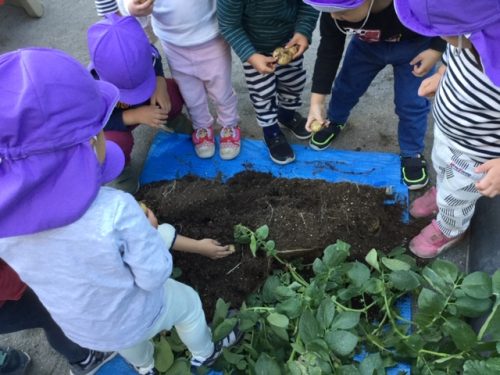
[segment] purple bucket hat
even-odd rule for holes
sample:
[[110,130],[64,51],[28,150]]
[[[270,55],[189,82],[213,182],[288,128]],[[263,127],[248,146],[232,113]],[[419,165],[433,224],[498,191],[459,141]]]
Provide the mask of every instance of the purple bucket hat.
[[118,99],[118,89],[106,82],[96,81],[80,63],[62,51],[42,48],[28,48],[0,55],[0,137],[0,238],[28,234],[63,226],[72,223],[83,215],[94,200],[101,185],[107,179],[116,177],[123,167],[124,156],[117,146],[111,146],[103,164],[99,164],[96,154],[89,140],[100,132],[110,115]]
[[471,34],[468,38],[473,44],[479,55],[486,74],[496,86],[500,86],[500,0],[394,0],[396,11],[399,18],[405,26],[422,35],[431,36],[456,36]]
[[145,33],[138,21],[133,17],[121,17],[111,13],[104,19],[91,26],[88,30],[88,45],[91,62],[91,67],[95,69],[101,80],[114,84],[120,91],[120,101],[130,105],[136,105],[144,102],[152,96],[156,86],[156,78],[152,60],[153,50]]
[[357,8],[363,4],[367,0],[303,0],[304,3],[309,5],[319,11],[324,12],[332,13],[349,10]]

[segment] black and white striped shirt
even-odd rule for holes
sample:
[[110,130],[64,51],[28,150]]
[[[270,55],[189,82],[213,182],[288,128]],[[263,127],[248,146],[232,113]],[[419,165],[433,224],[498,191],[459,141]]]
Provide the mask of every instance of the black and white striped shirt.
[[103,16],[110,13],[114,13],[118,11],[118,6],[116,2],[116,0],[95,0],[95,4],[97,12],[99,16]]
[[483,72],[481,67],[472,51],[468,49],[462,49],[457,54],[457,48],[449,45],[443,56],[447,69],[438,90],[433,108],[433,114],[437,126],[449,139],[456,148],[470,156],[474,160],[482,163],[487,160],[500,157],[500,87],[495,86]]

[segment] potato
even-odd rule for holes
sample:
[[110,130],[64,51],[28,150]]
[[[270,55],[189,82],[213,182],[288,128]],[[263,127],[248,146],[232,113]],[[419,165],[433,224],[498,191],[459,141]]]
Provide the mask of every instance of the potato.
[[228,252],[233,253],[236,251],[235,246],[234,244],[230,244],[229,246],[228,244]]
[[320,131],[324,128],[324,124],[316,120],[315,120],[311,123],[310,127],[312,132],[315,133]]
[[290,63],[293,59],[293,57],[297,52],[299,47],[295,46],[291,46],[293,47],[287,48],[279,47],[274,50],[272,56],[277,59],[277,63],[280,65],[286,65]]

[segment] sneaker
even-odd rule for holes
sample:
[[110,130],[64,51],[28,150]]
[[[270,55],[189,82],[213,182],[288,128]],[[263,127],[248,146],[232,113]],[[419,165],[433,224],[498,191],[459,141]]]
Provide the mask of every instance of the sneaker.
[[318,132],[312,134],[311,140],[309,142],[310,147],[315,150],[320,151],[327,149],[330,145],[334,139],[344,128],[346,124],[329,123],[327,127],[324,128]]
[[135,368],[139,375],[159,375],[159,373],[154,366],[154,364],[151,365],[146,367],[137,367]]
[[215,152],[215,148],[213,127],[209,126],[211,127],[205,128],[200,128],[195,130],[192,134],[192,139],[197,156],[201,158],[209,158],[213,156]]
[[237,325],[228,335],[216,343],[214,343],[214,350],[212,354],[207,358],[191,358],[191,366],[195,369],[203,366],[205,367],[209,367],[213,365],[217,359],[222,353],[223,349],[230,347],[238,343],[243,338],[244,334],[239,330]]
[[460,236],[449,238],[444,235],[439,228],[436,221],[432,220],[431,224],[427,226],[415,237],[410,241],[409,248],[414,254],[421,258],[431,258],[435,257],[458,241],[462,237]]
[[311,132],[307,131],[305,127],[307,120],[297,112],[295,112],[293,118],[290,122],[282,122],[278,120],[280,127],[285,128],[292,132],[295,137],[301,140],[309,139],[311,136]]
[[407,186],[409,190],[417,190],[422,188],[426,186],[429,181],[427,170],[426,162],[423,156],[419,154],[413,157],[401,157],[401,165],[402,177],[404,182]]
[[0,374],[11,375],[24,375],[31,361],[31,359],[29,355],[23,351],[18,350],[10,348],[0,348]]
[[84,361],[74,364],[70,364],[70,375],[92,375],[96,373],[103,365],[115,357],[116,352],[99,352],[91,350],[90,351],[89,357]]
[[413,201],[410,207],[409,211],[412,217],[417,218],[422,218],[435,215],[438,213],[437,198],[437,191],[435,187],[431,187],[425,194]]
[[264,136],[265,142],[268,148],[270,157],[275,163],[282,165],[289,164],[295,160],[295,155],[293,150],[289,144],[287,140],[281,131],[279,131],[271,136]]
[[238,155],[240,151],[240,145],[241,133],[239,125],[234,127],[222,127],[220,134],[220,148],[219,152],[221,159],[225,160],[229,160],[233,159]]

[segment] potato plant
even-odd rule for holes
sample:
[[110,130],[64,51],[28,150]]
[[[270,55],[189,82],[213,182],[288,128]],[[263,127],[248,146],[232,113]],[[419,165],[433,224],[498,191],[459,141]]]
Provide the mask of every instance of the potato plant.
[[[308,266],[287,262],[281,259],[273,241],[267,239],[269,232],[266,225],[253,231],[242,225],[235,226],[235,242],[247,244],[254,255],[263,250],[283,266],[269,277],[261,289],[249,297],[236,316],[226,319],[228,307],[222,300],[218,301],[213,323],[215,340],[221,338],[238,323],[245,336],[240,345],[224,351],[215,368],[228,374],[274,374],[311,375],[321,374],[360,375],[383,374],[398,361],[410,364],[413,374],[437,374],[493,375],[500,373],[500,269],[491,277],[482,271],[465,275],[453,263],[438,259],[421,269],[403,248],[397,248],[387,255],[372,249],[362,262],[349,260],[349,245],[340,241],[326,248],[322,256]],[[168,365],[158,369],[167,374],[182,374],[173,367],[188,368],[182,345],[174,335],[159,338],[169,350],[169,354],[161,354],[161,349],[157,349],[158,355],[168,359]],[[414,298],[417,311],[411,321],[401,317],[396,301],[408,294]],[[487,316],[478,334],[472,328],[468,319]],[[357,353],[366,353],[362,360]],[[177,352],[177,360],[171,352]]]

